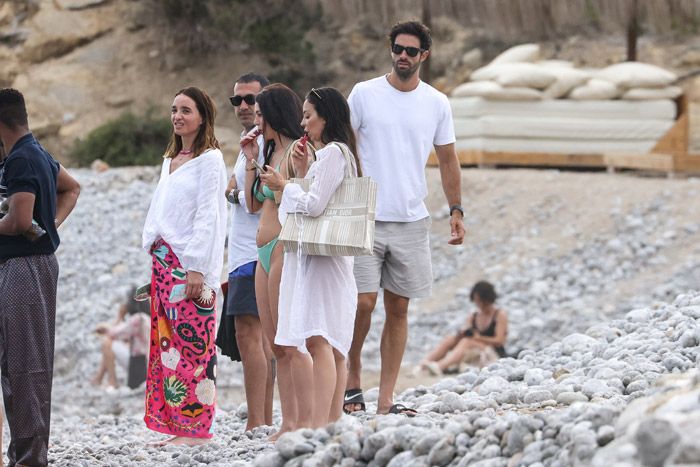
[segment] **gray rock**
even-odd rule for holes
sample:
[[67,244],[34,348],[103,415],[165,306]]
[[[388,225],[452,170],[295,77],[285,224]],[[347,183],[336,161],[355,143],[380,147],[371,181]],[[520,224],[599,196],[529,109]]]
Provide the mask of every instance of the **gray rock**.
[[551,392],[543,389],[534,389],[536,390],[531,390],[526,393],[523,401],[527,404],[531,404],[545,401],[555,399]]
[[358,434],[354,432],[343,432],[340,436],[339,440],[340,442],[341,448],[345,457],[356,459],[360,458],[361,446]]
[[499,376],[492,376],[485,380],[477,389],[478,395],[484,396],[496,392],[501,391],[508,387],[509,384],[507,380]]
[[379,449],[376,453],[372,462],[371,465],[376,465],[374,466],[381,467],[386,466],[397,453],[397,449],[391,444],[387,444]]
[[444,466],[450,463],[456,454],[456,450],[451,439],[443,438],[430,449],[428,456],[428,463],[432,466]]
[[530,429],[521,421],[519,420],[514,423],[506,437],[506,449],[505,453],[511,455],[515,454],[517,452],[522,451],[525,446],[525,437],[530,434]]
[[592,337],[576,333],[565,337],[561,343],[562,355],[571,355],[575,352],[587,352],[598,348],[600,344],[598,340]]
[[675,355],[671,355],[665,358],[664,358],[662,363],[665,368],[669,371],[671,371],[676,368],[682,370],[686,369],[686,364],[685,360]]
[[649,384],[646,380],[642,379],[637,380],[633,381],[627,385],[626,390],[625,389],[626,394],[631,394],[640,391],[645,391],[649,388]]
[[432,448],[444,437],[444,433],[437,431],[427,432],[422,438],[420,438],[412,448],[413,453],[417,457],[424,455],[428,455]]
[[591,379],[584,382],[580,391],[585,395],[590,398],[597,396],[611,396],[614,392],[604,381],[596,379]]
[[280,454],[279,452],[271,452],[262,455],[255,459],[254,464],[255,467],[280,467],[284,466],[285,460]]
[[588,398],[585,394],[577,392],[573,392],[565,391],[567,392],[562,392],[557,396],[556,401],[562,404],[570,405],[576,402],[587,402]]
[[391,459],[387,465],[387,467],[403,467],[410,464],[415,461],[415,457],[412,451],[406,451],[398,454]]
[[387,441],[386,437],[383,433],[379,432],[372,434],[366,438],[361,451],[360,455],[360,459],[367,461],[374,459],[375,455],[379,449],[385,445]]
[[598,430],[596,436],[596,440],[598,445],[602,447],[606,445],[612,441],[615,437],[615,430],[613,426],[607,425],[602,425]]
[[652,467],[662,467],[681,438],[673,427],[668,421],[654,418],[642,420],[634,436],[634,443],[639,454],[640,459],[644,465]]

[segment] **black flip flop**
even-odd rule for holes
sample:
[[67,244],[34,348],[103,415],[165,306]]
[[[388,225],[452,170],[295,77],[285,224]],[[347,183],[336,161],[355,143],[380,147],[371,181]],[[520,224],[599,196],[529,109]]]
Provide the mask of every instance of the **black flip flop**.
[[[365,411],[366,408],[362,390],[361,388],[355,388],[346,390],[344,396],[343,409],[344,413],[349,414],[360,411]],[[346,410],[347,405],[358,405],[362,408],[354,411]]]
[[408,417],[415,417],[418,413],[415,409],[407,407],[402,404],[398,403],[392,405],[389,410],[387,414],[395,414],[404,415]]

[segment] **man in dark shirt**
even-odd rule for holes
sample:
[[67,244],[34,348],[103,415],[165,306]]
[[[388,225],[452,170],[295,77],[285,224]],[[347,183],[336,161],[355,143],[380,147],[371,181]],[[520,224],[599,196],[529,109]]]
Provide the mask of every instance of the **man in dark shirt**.
[[[6,153],[0,184],[8,199],[9,209],[0,220],[0,361],[2,376],[2,391],[11,438],[7,451],[9,465],[46,466],[49,436],[58,266],[54,253],[60,243],[57,228],[66,218],[75,206],[80,189],[79,185],[68,173],[37,141],[29,130],[24,98],[18,90],[0,88],[0,137]],[[32,238],[26,234],[32,227],[33,219],[46,233],[37,238]]]

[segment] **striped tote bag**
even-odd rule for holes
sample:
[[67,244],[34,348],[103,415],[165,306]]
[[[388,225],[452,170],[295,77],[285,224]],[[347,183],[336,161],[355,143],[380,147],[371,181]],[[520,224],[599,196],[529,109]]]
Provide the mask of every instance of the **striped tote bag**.
[[[373,254],[377,184],[369,177],[356,177],[353,172],[355,161],[346,145],[332,142],[339,146],[347,162],[346,176],[330,200],[323,213],[318,218],[295,213],[288,214],[279,237],[286,252],[298,252],[300,247],[302,253],[310,255],[333,256],[365,256]],[[299,184],[304,191],[308,191],[313,179],[294,179],[290,181]]]

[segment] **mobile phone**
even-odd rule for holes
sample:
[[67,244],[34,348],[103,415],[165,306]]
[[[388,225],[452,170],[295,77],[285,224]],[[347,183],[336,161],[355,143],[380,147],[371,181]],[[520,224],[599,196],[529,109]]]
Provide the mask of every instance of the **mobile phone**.
[[256,169],[261,172],[265,172],[265,168],[264,168],[260,165],[256,159],[251,159],[251,162]]
[[[262,132],[262,130],[257,127],[255,127],[245,136],[252,136],[256,139]],[[245,140],[240,144],[241,148],[245,147],[248,144],[253,140],[251,139],[249,140]]]

